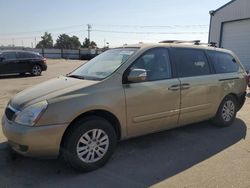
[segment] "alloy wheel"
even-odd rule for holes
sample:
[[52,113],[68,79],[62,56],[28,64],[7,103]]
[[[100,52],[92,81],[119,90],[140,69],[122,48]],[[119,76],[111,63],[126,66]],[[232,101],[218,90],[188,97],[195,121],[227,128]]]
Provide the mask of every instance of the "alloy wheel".
[[78,158],[84,162],[89,163],[97,162],[99,160],[103,158],[103,157],[106,153],[109,147],[109,138],[108,136],[103,130],[99,129],[92,129],[81,136],[77,144],[76,150],[77,152]]
[[32,74],[36,76],[40,75],[42,71],[40,66],[39,65],[35,65],[32,69]]
[[234,116],[235,112],[235,106],[233,102],[234,101],[229,100],[227,101],[226,101],[223,107],[222,112],[222,116],[223,120],[227,122],[231,121]]

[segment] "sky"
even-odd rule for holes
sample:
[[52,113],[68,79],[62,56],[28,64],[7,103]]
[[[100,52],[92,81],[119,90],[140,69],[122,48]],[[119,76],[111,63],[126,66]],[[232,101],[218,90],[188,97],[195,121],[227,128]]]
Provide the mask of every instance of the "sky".
[[172,40],[176,39],[183,40],[192,40],[196,39],[205,42],[208,40],[209,22],[210,17],[209,11],[214,10],[230,1],[228,0],[156,0],[88,0],[90,1],[82,0],[0,0],[0,45],[10,45],[32,47],[41,40],[41,36],[46,31],[51,33],[55,42],[59,34],[65,33],[71,36],[75,35],[79,38],[81,42],[88,36],[87,29],[87,24],[91,24],[90,39],[96,42],[99,48],[109,43],[111,48],[125,44],[134,44],[140,42],[150,43],[165,40]]

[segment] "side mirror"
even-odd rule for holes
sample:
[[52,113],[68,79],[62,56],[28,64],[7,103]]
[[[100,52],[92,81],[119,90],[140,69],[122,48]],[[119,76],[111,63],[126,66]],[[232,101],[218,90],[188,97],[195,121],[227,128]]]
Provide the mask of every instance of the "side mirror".
[[4,61],[6,59],[4,57],[0,57],[0,62]]
[[131,82],[139,82],[146,81],[147,79],[147,71],[144,69],[132,69],[129,74],[127,78],[128,81]]

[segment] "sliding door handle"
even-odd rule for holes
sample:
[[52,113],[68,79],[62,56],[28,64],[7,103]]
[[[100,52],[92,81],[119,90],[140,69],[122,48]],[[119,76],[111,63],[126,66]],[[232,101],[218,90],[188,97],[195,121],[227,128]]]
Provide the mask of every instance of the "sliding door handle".
[[181,83],[181,88],[182,90],[187,89],[189,89],[191,87],[190,84],[186,83],[182,84]]
[[177,85],[173,85],[168,88],[168,90],[175,91],[181,90],[180,89],[180,85],[178,83]]

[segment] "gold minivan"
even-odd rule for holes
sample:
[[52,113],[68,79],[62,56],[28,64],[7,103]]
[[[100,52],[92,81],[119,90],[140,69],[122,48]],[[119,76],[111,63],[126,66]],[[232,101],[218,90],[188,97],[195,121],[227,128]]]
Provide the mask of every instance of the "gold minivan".
[[229,126],[235,120],[236,114],[244,104],[246,92],[246,73],[238,58],[230,51],[209,46],[171,43],[164,42],[157,44],[145,44],[126,46],[109,50],[96,57],[67,75],[53,79],[21,92],[11,99],[7,106],[2,122],[3,131],[14,151],[26,156],[36,156],[41,157],[62,156],[73,168],[83,171],[88,171],[96,169],[104,165],[113,154],[117,141],[169,129],[207,120],[211,120],[219,127]]

